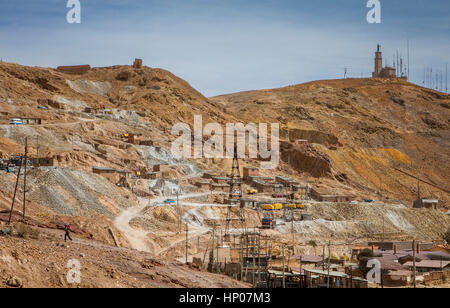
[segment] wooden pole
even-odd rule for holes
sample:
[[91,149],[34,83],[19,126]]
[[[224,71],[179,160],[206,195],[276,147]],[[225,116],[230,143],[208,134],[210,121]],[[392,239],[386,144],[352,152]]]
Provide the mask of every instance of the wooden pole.
[[286,287],[285,282],[285,244],[283,244],[282,247],[282,257],[283,262],[282,265],[283,263],[282,276],[282,288],[284,289]]
[[415,289],[416,287],[416,248],[415,241],[414,239],[412,243],[413,255],[413,285]]
[[207,252],[209,247],[209,242],[211,241],[208,241],[207,244],[204,255],[203,262],[203,266],[205,264]]
[[325,245],[323,245],[323,254],[322,267],[323,272],[325,269]]
[[188,224],[186,221],[186,265],[188,262]]
[[240,251],[241,271],[241,275],[240,276],[242,282],[244,278],[243,275],[244,259],[243,246],[243,237],[241,237],[240,240]]
[[261,235],[259,235],[258,242],[258,284],[261,280]]
[[328,288],[331,288],[330,283],[330,275],[331,259],[331,241],[330,239],[328,246],[328,275],[327,273],[328,279]]
[[71,140],[72,138],[71,142],[72,140],[71,144],[72,144],[71,154],[72,158],[71,156],[72,160],[72,168],[74,168],[74,136],[72,132],[72,136]]
[[39,157],[39,135],[37,135],[36,138],[36,154],[37,164],[38,168],[40,166]]
[[20,157],[20,161],[18,173],[15,186],[13,198],[11,208],[10,214],[8,222],[8,225],[12,224],[11,223],[12,216],[14,208],[15,201],[18,185],[19,182],[21,169],[23,157]]
[[25,140],[25,148],[24,167],[24,178],[23,203],[23,220],[25,220],[26,204],[26,188],[27,170],[27,163],[28,145],[27,147],[28,141],[28,137],[26,137]]
[[178,217],[179,233],[181,233],[181,211],[179,205],[179,191],[177,191],[177,207]]

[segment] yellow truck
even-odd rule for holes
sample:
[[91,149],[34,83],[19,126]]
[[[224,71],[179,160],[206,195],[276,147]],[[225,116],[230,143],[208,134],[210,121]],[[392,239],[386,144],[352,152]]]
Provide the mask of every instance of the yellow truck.
[[274,210],[274,206],[271,204],[264,204],[263,206],[262,204],[262,209],[267,211],[271,211]]
[[305,206],[302,204],[290,204],[286,206],[289,208],[292,209],[304,209]]
[[247,192],[248,194],[253,195],[258,193],[258,190],[254,189],[249,189]]
[[283,208],[283,204],[273,204],[274,210],[282,210]]

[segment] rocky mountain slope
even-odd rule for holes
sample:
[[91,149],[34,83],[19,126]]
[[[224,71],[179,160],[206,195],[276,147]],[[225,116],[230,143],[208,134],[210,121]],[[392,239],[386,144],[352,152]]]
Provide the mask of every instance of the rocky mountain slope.
[[[373,191],[410,202],[418,198],[417,181],[393,169],[397,168],[445,189],[449,190],[450,176],[448,169],[450,165],[450,96],[403,81],[368,79],[347,79],[314,82],[277,89],[245,92],[214,97],[212,101],[224,106],[228,112],[247,122],[281,123],[283,127],[281,138],[287,138],[292,142],[299,139],[305,139],[314,144],[314,148],[323,155],[309,155],[306,147],[288,150],[293,146],[285,148],[291,153],[283,155],[283,160],[300,172],[306,172],[315,177],[329,177],[334,178],[348,185],[362,189],[369,188]],[[421,185],[421,196],[439,199],[446,208],[450,206],[449,194],[427,185]]]
[[[15,273],[28,286],[66,286],[61,274],[68,256],[88,259],[87,277],[82,286],[236,286],[233,282],[182,266],[175,260],[183,260],[185,252],[184,228],[180,233],[179,219],[189,224],[189,255],[204,258],[204,253],[210,243],[212,226],[226,218],[226,208],[222,203],[225,196],[198,189],[192,184],[198,180],[202,170],[212,170],[224,176],[230,171],[230,161],[221,159],[175,160],[170,152],[172,126],[179,121],[192,125],[194,115],[203,115],[203,123],[276,122],[281,124],[281,163],[277,169],[261,172],[268,176],[285,175],[329,193],[348,193],[378,200],[376,204],[341,205],[309,202],[306,208],[315,221],[296,222],[294,229],[299,251],[313,239],[320,243],[333,234],[340,241],[378,238],[382,231],[393,234],[391,239],[416,238],[426,241],[440,239],[450,222],[450,218],[440,210],[424,211],[409,208],[417,193],[417,182],[397,170],[407,172],[448,190],[450,96],[404,82],[360,79],[321,81],[279,89],[238,93],[207,99],[183,80],[164,70],[148,68],[135,69],[130,66],[95,68],[83,75],[68,75],[51,68],[28,67],[0,62],[0,158],[23,154],[26,136],[29,157],[55,157],[58,166],[28,169],[27,182],[27,221],[42,232],[41,239],[0,238],[0,277],[5,285]],[[0,171],[0,227],[4,228],[13,197],[16,174]],[[131,175],[126,185],[115,185],[91,171],[94,166],[115,168]],[[157,163],[170,165],[165,179],[133,179],[137,171],[151,171]],[[274,245],[291,244],[291,226],[285,224],[267,234],[276,240]],[[65,222],[74,226],[77,241],[68,248],[60,245],[61,229]],[[421,195],[439,199],[443,206],[449,206],[448,194],[427,185],[421,185]],[[246,208],[248,228],[258,227],[264,213]],[[42,125],[9,125],[9,119],[18,117],[41,118]],[[152,140],[157,146],[131,144],[122,136],[128,133],[141,134],[143,140]],[[14,221],[19,220],[23,199],[23,178],[20,178],[16,199]],[[180,192],[180,211],[163,203],[166,198],[176,198],[176,191]],[[258,160],[244,159],[241,165],[258,166]],[[94,281],[96,267],[101,268],[101,280]],[[46,256],[44,251],[55,251],[55,256]],[[297,139],[307,139],[308,143],[297,143]],[[34,270],[30,262],[40,264]]]

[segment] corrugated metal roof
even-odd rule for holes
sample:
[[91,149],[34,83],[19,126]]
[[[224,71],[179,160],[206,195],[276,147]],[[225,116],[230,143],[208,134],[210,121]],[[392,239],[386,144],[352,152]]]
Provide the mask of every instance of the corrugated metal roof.
[[[423,260],[420,262],[416,262],[416,269],[417,267],[428,268],[433,268],[438,269],[447,267],[450,263],[450,261],[430,260]],[[408,267],[413,267],[413,262],[406,262],[404,265]]]
[[116,169],[107,167],[93,167],[93,169],[105,171],[116,171]]
[[367,282],[368,281],[359,277],[353,277],[345,273],[341,272],[331,271],[328,273],[328,271],[317,270],[311,269],[306,269],[303,271],[319,275],[323,275],[328,276],[329,273],[330,277],[334,277],[350,279],[357,281]]
[[321,262],[323,259],[322,257],[313,255],[299,255],[294,257],[296,258],[294,259],[300,260],[301,257],[302,262],[306,262],[317,263]]

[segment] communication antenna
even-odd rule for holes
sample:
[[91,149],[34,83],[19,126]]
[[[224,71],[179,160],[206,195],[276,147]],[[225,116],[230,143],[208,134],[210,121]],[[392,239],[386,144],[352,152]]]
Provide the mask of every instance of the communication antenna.
[[404,59],[400,58],[400,77],[403,77],[404,76],[403,67],[403,60]]
[[396,56],[396,60],[397,58],[396,63],[396,67],[397,77],[399,77],[400,72],[399,61],[400,63],[399,58],[399,53],[397,49]]
[[448,95],[448,63],[446,63],[446,71],[445,86],[445,90]]
[[424,67],[424,74],[423,78],[424,76],[423,80],[423,84],[425,85],[426,75],[426,67]]
[[410,78],[410,53],[409,44],[409,40],[407,40],[407,66],[408,64],[407,75],[409,81]]

